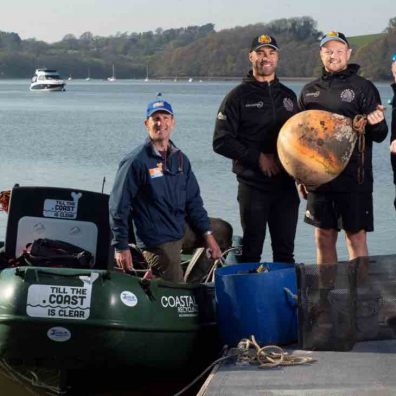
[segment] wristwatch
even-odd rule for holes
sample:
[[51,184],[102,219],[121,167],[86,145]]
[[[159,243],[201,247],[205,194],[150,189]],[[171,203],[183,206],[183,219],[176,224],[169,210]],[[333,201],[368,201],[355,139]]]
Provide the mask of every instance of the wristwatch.
[[210,230],[207,231],[202,235],[206,236],[211,235],[214,233]]

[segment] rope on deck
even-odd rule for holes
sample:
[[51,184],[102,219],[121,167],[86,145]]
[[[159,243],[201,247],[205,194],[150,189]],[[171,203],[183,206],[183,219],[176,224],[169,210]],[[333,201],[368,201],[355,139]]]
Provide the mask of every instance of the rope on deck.
[[[186,392],[189,389],[213,367],[217,370],[218,366],[221,362],[235,358],[237,358],[237,363],[257,365],[260,368],[268,369],[280,366],[292,366],[297,365],[310,364],[316,361],[315,359],[309,356],[290,355],[280,347],[276,345],[268,345],[261,347],[257,342],[253,335],[248,339],[242,339],[238,344],[237,348],[233,348],[229,350],[226,346],[223,356],[213,362],[191,382],[173,396],[180,396]],[[207,381],[204,385],[208,386]]]
[[248,339],[243,339],[238,343],[237,350],[239,351],[238,358],[238,363],[247,363],[257,365],[261,368],[272,368],[280,366],[289,366],[313,363],[316,360],[309,356],[290,355],[280,347],[276,345],[268,345],[261,347],[257,342],[253,335]]

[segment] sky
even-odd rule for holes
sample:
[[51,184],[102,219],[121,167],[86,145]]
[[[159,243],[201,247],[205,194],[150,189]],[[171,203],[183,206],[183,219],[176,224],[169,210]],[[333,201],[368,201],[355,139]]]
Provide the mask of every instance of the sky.
[[377,0],[369,2],[362,0],[333,0],[326,2],[315,0],[180,0],[69,0],[62,2],[51,0],[1,0],[0,21],[0,31],[18,33],[22,39],[33,38],[51,43],[62,39],[65,35],[70,33],[78,37],[83,33],[89,31],[94,35],[107,36],[123,33],[154,31],[158,28],[166,29],[214,23],[216,31],[224,29],[258,23],[265,23],[282,18],[310,16],[316,21],[318,30],[325,32],[332,30],[340,31],[349,36],[380,33],[387,27],[389,19],[396,16],[396,0]]

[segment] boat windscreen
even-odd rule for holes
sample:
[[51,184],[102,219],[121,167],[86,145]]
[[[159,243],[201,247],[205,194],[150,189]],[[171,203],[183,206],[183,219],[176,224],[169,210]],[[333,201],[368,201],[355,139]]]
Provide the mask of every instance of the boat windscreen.
[[52,80],[57,80],[61,79],[60,75],[58,74],[54,74],[48,75],[48,74],[44,77],[46,77],[46,79],[50,80],[54,79]]

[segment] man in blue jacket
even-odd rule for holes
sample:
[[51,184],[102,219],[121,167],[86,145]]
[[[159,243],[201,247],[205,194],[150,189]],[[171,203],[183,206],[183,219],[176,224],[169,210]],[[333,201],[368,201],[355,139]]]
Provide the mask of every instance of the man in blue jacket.
[[[175,125],[174,113],[170,103],[160,98],[148,104],[146,115],[145,125],[149,136],[146,142],[131,152],[121,161],[110,197],[109,207],[110,211],[110,223],[113,234],[112,244],[115,249],[115,258],[117,266],[125,271],[133,269],[132,256],[128,245],[129,221],[131,212],[137,239],[143,247],[143,254],[150,265],[154,273],[166,280],[178,282],[183,281],[183,273],[180,265],[181,259],[180,254],[186,233],[198,243],[206,244],[213,260],[221,257],[221,251],[212,231],[231,227],[226,223],[218,220],[211,223],[204,208],[198,184],[187,156],[173,144],[170,138]],[[231,234],[225,238],[231,240]]]

